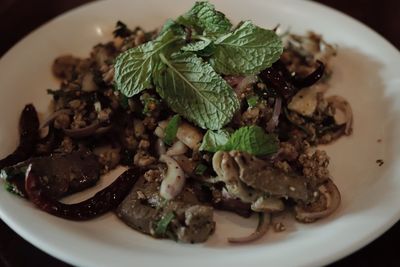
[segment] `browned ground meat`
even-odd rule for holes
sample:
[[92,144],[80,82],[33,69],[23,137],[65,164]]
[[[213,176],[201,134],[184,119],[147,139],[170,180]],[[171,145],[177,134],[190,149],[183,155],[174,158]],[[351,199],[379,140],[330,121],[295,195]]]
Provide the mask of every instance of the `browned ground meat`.
[[303,174],[312,181],[316,185],[322,183],[329,178],[329,172],[328,168],[329,162],[329,158],[326,152],[321,150],[317,150],[311,155],[305,153],[300,155],[298,161],[302,165],[303,169]]

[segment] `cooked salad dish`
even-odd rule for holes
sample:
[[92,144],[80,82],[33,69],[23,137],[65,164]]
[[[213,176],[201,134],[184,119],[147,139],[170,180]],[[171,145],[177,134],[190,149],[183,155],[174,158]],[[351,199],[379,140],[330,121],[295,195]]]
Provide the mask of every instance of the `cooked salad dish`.
[[[140,232],[158,238],[165,238],[187,243],[205,242],[216,229],[213,217],[214,210],[225,210],[247,218],[257,213],[259,221],[257,228],[249,237],[233,236],[227,240],[232,243],[246,243],[262,237],[270,227],[277,231],[286,230],[282,223],[272,223],[272,217],[290,211],[299,222],[310,223],[332,214],[340,204],[341,196],[329,173],[329,158],[325,151],[316,148],[321,144],[327,144],[352,133],[353,116],[349,103],[342,96],[326,96],[332,71],[331,60],[337,53],[337,48],[324,41],[320,35],[310,32],[305,35],[298,35],[287,32],[282,33],[279,27],[269,30],[256,26],[250,21],[243,21],[235,26],[209,2],[196,2],[188,12],[174,19],[170,19],[159,29],[147,32],[139,27],[131,28],[119,21],[116,26],[113,41],[95,45],[87,59],[65,54],[55,59],[51,72],[60,80],[60,87],[46,91],[52,98],[52,112],[45,120],[40,122],[33,104],[27,104],[20,115],[20,144],[13,153],[0,161],[1,176],[7,190],[29,200],[40,210],[70,220],[89,220],[111,211],[127,225]],[[85,201],[72,204],[63,203],[61,198],[94,186],[106,174],[119,166],[123,166],[127,169],[108,186]]]

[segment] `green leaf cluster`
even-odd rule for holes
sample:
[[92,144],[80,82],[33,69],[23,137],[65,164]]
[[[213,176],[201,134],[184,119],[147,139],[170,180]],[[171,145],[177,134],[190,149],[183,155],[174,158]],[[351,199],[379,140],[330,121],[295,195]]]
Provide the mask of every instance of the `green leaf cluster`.
[[202,128],[214,130],[220,129],[228,123],[239,108],[239,100],[231,87],[227,84],[221,75],[240,75],[257,74],[278,60],[283,50],[282,40],[272,31],[255,26],[249,21],[241,23],[236,29],[232,29],[232,24],[222,13],[216,10],[212,4],[203,1],[195,3],[192,9],[175,20],[168,20],[164,25],[159,35],[156,39],[124,52],[117,57],[115,65],[115,80],[116,88],[127,97],[132,97],[146,89],[155,88],[161,97],[173,111]]
[[279,147],[278,141],[275,135],[267,134],[261,127],[252,125],[254,126],[246,126],[237,130],[232,134],[225,130],[213,131],[209,130],[204,137],[200,150],[203,150],[211,152],[222,151],[230,151],[235,150],[245,152],[257,156],[263,156],[276,153]]

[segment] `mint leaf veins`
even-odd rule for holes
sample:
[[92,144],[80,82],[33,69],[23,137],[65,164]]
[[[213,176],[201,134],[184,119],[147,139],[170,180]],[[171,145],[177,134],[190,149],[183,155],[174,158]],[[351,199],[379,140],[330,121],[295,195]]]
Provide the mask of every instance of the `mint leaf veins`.
[[219,73],[227,75],[244,75],[257,74],[261,71],[270,66],[279,59],[283,51],[283,45],[281,39],[274,31],[263,29],[254,25],[249,21],[245,21],[238,29],[221,37],[215,41],[215,49],[210,61],[211,64],[215,70]]
[[200,148],[207,151],[211,152],[215,152],[220,150],[224,151],[228,151],[235,150],[245,152],[257,156],[263,156],[272,154],[277,152],[279,145],[276,136],[266,133],[261,127],[252,125],[243,127],[237,130],[231,135],[227,136],[228,132],[224,131],[220,131],[216,132],[209,130],[204,137],[202,144]]
[[156,74],[156,79],[157,91],[164,100],[176,113],[180,114],[190,121],[195,122],[198,126],[208,129],[219,129],[231,120],[235,112],[239,107],[239,101],[232,89],[223,78],[214,71],[210,65],[195,55],[190,53],[174,54],[169,60],[161,54],[162,62],[166,65]]
[[122,53],[116,58],[115,71],[115,80],[117,88],[127,97],[131,97],[146,89],[152,88],[153,73],[160,61],[159,54],[160,52],[167,54],[171,52],[177,44],[175,43],[181,38],[175,35],[173,30],[169,29],[153,41],[150,41],[139,46],[128,50]]

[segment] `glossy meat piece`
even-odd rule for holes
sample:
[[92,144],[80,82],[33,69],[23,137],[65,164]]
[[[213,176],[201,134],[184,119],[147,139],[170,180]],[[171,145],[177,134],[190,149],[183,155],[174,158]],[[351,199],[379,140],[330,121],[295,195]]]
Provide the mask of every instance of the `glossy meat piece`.
[[312,193],[313,191],[308,188],[308,183],[306,177],[297,174],[293,172],[286,173],[274,167],[268,162],[259,159],[246,153],[233,151],[235,152],[229,152],[239,167],[239,178],[247,185],[258,190],[268,193],[273,196],[278,197],[291,198],[297,200],[301,200],[308,203],[312,198]]
[[[201,205],[192,190],[187,187],[175,199],[168,201],[163,200],[159,194],[159,183],[155,182],[148,182],[142,176],[136,184],[130,193],[119,206],[117,210],[117,215],[129,226],[143,233],[162,238],[175,238],[182,242],[193,243],[204,242],[214,232],[215,226],[213,219],[213,211],[212,207]],[[165,215],[173,212],[174,218],[169,224],[165,233],[156,233],[157,224]]]
[[44,190],[49,196],[57,199],[65,195],[81,191],[96,184],[100,176],[100,166],[95,156],[88,152],[73,152],[69,154],[58,154],[47,157],[43,157],[33,158],[10,167],[4,169],[1,176],[10,183],[15,185],[24,197],[25,194],[24,186],[24,174],[29,165],[32,164],[32,169],[39,178]]
[[58,201],[48,195],[42,184],[38,175],[30,168],[32,165],[28,167],[25,185],[25,189],[29,199],[32,202],[40,209],[56,216],[71,220],[90,220],[112,210],[120,204],[142,173],[138,168],[129,169],[122,174],[110,185],[97,193],[92,197],[82,202],[71,204],[65,204]]

